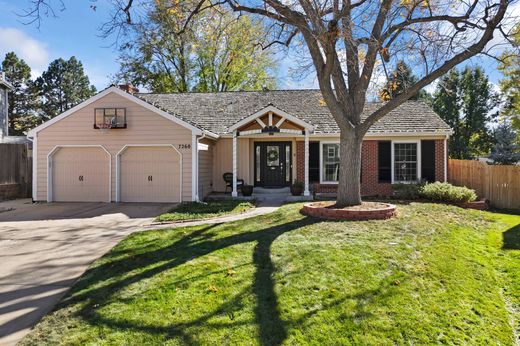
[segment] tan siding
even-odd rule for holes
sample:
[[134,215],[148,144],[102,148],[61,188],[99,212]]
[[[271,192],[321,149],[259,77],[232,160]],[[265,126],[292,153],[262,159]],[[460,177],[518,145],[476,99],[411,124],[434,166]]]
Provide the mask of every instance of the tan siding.
[[[232,160],[232,138],[219,139],[215,144],[213,159],[213,191],[225,191],[225,184],[222,177],[224,173],[233,171]],[[237,143],[238,149],[237,163],[238,165],[238,178],[244,179],[246,183],[251,184],[253,183],[250,173],[250,145],[249,147],[250,142],[248,138],[239,138]]]
[[213,187],[213,170],[212,172],[213,164],[213,155],[215,143],[214,141],[204,139],[200,141],[200,143],[208,145],[208,150],[199,150],[198,155],[199,153],[199,199],[203,199],[212,191]]
[[[38,133],[37,157],[37,200],[47,200],[47,155],[55,146],[64,145],[102,145],[111,153],[113,161],[112,168],[112,200],[115,200],[116,176],[116,168],[115,159],[118,152],[127,144],[173,144],[178,148],[180,143],[191,145],[193,132],[139,105],[116,94],[112,93],[83,108],[66,118],[44,129]],[[109,130],[107,134],[103,134],[98,130],[93,129],[94,115],[94,108],[117,107],[126,108],[128,129]],[[183,167],[183,200],[191,200],[192,162],[191,149],[178,149],[182,153]]]

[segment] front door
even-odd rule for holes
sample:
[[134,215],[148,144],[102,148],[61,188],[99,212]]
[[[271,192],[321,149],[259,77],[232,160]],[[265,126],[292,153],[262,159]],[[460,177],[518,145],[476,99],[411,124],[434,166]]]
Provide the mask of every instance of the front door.
[[265,187],[278,187],[289,186],[291,182],[291,142],[257,142],[255,145],[255,185]]

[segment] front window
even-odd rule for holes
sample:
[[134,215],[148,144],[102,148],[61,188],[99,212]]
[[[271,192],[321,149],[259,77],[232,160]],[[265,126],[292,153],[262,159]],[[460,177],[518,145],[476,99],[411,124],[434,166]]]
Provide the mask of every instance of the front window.
[[418,164],[417,155],[417,143],[394,143],[394,182],[412,182],[417,181],[418,176],[417,173]]
[[323,166],[322,169],[323,175],[322,180],[328,182],[338,182],[340,160],[339,155],[339,144],[334,143],[332,144],[323,144],[322,149]]

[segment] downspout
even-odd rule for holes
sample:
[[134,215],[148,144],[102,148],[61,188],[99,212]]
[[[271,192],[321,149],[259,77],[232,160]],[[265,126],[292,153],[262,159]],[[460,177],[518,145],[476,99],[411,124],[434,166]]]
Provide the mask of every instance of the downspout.
[[444,140],[444,182],[448,182],[448,147],[447,149],[449,135],[446,135],[446,137]]

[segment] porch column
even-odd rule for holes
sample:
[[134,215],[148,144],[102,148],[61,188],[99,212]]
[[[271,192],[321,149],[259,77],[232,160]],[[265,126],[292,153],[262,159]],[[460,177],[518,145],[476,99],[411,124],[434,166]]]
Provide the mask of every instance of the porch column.
[[236,197],[238,196],[237,187],[237,130],[233,131],[233,146],[232,151],[233,159],[232,157],[233,163],[233,172],[232,193],[232,197]]
[[307,128],[305,131],[305,155],[304,153],[305,158],[304,185],[304,196],[308,196],[310,195],[309,188],[309,131]]

